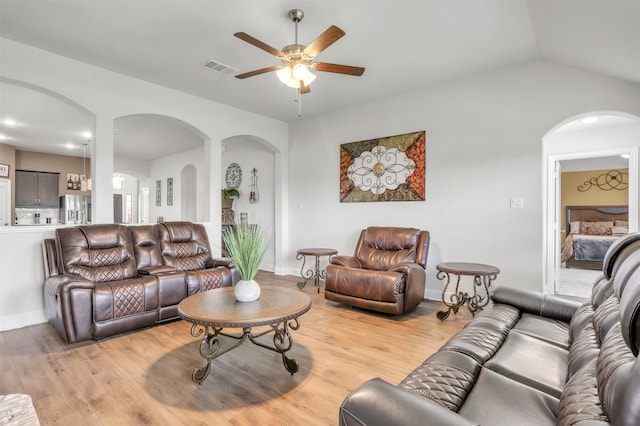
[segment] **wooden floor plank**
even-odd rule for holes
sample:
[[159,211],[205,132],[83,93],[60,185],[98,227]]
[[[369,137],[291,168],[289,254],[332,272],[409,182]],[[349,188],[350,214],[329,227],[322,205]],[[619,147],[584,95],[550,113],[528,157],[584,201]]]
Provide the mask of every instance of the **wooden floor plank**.
[[[209,376],[200,386],[191,381],[191,372],[205,362],[199,355],[199,340],[190,335],[190,323],[176,321],[95,342],[66,345],[51,326],[43,324],[0,333],[0,394],[23,393],[31,395],[42,425],[211,425],[282,425],[337,424],[339,404],[354,389],[368,379],[379,376],[395,385],[467,323],[471,316],[465,309],[441,323],[434,314],[442,307],[439,302],[425,302],[407,315],[393,316],[352,308],[328,300],[312,286],[303,289],[312,299],[312,309],[300,318],[300,329],[292,331],[294,345],[287,355],[299,362],[300,370],[293,376],[284,369],[281,355],[247,343],[215,359]],[[282,285],[294,289],[299,278],[261,272],[256,279],[264,285]]]

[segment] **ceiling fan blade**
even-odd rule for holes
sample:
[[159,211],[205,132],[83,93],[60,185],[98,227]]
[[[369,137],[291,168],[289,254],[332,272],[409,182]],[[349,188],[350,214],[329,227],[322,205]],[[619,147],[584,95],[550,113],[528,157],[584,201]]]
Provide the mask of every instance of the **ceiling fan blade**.
[[270,66],[272,67],[268,67],[260,69],[255,70],[241,74],[234,76],[239,79],[243,79],[254,76],[269,72],[276,71],[284,67],[280,66]]
[[305,54],[311,57],[315,57],[316,56],[332,44],[345,35],[344,31],[338,27],[332,25],[320,35],[303,50]]
[[238,32],[233,35],[238,38],[275,56],[279,58],[285,56],[280,50],[276,49],[269,45],[243,32]]
[[316,63],[315,70],[325,72],[329,72],[334,73],[351,75],[356,76],[361,76],[364,72],[366,68],[337,64],[320,62]]
[[305,94],[310,92],[311,90],[310,86],[304,85],[304,83],[301,79],[300,82],[300,86],[298,90],[299,94]]

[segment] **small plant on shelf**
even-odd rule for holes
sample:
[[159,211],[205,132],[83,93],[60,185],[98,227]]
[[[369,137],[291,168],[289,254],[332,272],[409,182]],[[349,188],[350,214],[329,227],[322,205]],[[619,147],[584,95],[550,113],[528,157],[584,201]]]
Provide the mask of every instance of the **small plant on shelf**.
[[221,191],[221,196],[222,200],[224,200],[230,198],[237,197],[240,195],[238,190],[235,188],[222,188]]

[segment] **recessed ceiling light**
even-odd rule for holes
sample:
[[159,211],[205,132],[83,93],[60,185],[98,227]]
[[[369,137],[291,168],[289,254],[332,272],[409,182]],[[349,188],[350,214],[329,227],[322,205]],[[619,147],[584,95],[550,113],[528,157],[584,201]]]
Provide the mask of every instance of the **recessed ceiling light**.
[[3,120],[2,119],[1,123],[8,127],[12,127],[17,125],[20,124],[20,123],[13,119],[8,118]]
[[621,154],[620,157],[627,159],[629,159],[630,155],[627,153],[623,153],[625,154]]
[[598,117],[596,116],[590,116],[582,119],[581,121],[586,124],[591,124],[597,121],[598,119]]
[[8,136],[1,134],[0,135],[0,140],[8,140],[9,138]]
[[75,147],[74,143],[68,142],[64,144],[64,147],[68,149],[74,149]]
[[92,137],[92,133],[88,131],[86,131],[82,133],[82,136],[85,138],[90,139]]

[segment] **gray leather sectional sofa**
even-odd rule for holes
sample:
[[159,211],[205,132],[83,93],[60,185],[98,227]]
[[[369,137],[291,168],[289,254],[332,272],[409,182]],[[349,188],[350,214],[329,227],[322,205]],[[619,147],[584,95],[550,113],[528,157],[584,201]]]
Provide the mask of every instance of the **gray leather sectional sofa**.
[[377,378],[364,383],[345,399],[339,410],[340,425],[542,425],[640,425],[640,361],[637,356],[640,349],[640,234],[632,234],[618,240],[609,250],[604,262],[603,274],[595,283],[590,300],[586,303],[503,287],[496,288],[492,294],[492,304],[473,319],[441,348],[427,359],[396,386]]
[[43,241],[45,269],[44,296],[47,319],[68,343],[106,337],[148,326],[177,317],[177,307],[180,301],[195,293],[221,287],[231,286],[239,280],[239,275],[229,259],[212,259],[207,233],[202,225],[189,222],[166,222],[153,225],[127,226],[110,224],[57,228],[55,238]]

